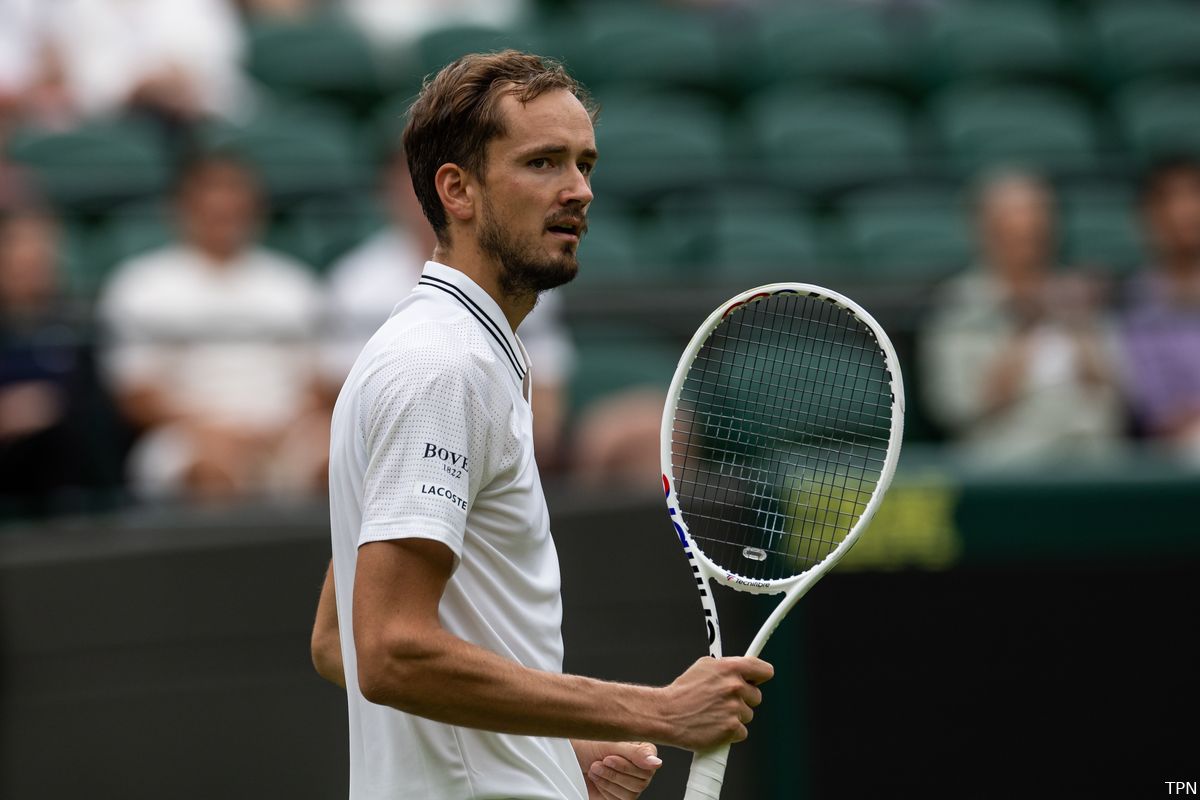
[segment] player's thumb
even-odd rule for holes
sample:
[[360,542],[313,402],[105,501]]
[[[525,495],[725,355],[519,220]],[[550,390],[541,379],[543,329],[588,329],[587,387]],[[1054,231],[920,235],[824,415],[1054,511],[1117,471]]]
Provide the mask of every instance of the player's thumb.
[[758,658],[749,657],[745,657],[740,660],[740,671],[745,680],[756,685],[769,681],[774,675],[774,667],[769,663]]
[[623,756],[636,766],[644,769],[655,770],[659,768],[663,762],[657,755],[657,750],[655,744],[643,742],[626,742],[619,745],[617,754]]

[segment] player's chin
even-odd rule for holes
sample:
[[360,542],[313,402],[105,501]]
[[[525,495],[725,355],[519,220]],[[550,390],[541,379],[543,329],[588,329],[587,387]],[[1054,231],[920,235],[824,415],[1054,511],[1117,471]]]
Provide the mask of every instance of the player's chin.
[[558,281],[557,285],[565,284],[575,279],[579,270],[579,265],[577,260],[572,252],[569,258],[563,258],[559,263],[556,277]]
[[573,248],[568,251],[559,251],[553,254],[542,271],[540,282],[543,290],[557,287],[572,281],[577,275],[580,268]]

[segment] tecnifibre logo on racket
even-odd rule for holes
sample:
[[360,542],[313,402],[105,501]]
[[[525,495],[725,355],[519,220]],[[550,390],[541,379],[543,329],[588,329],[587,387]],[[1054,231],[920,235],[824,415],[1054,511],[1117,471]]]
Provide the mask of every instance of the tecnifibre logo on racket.
[[751,587],[764,588],[772,586],[772,582],[748,579],[734,573],[726,573],[726,581],[733,583]]

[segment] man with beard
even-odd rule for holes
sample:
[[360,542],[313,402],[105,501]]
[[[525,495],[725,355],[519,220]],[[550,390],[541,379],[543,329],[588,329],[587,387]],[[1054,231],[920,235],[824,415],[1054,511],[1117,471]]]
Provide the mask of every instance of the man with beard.
[[330,482],[333,562],[322,593],[313,636],[313,660],[320,674],[346,687],[350,710],[351,800],[470,798],[626,800],[639,796],[661,763],[651,742],[702,750],[742,739],[772,667],[756,658],[701,659],[667,687],[634,686],[563,674],[558,561],[533,453],[528,356],[514,332],[542,292],[571,280],[578,270],[576,255],[592,196],[589,177],[597,159],[590,106],[585,92],[560,66],[531,55],[508,51],[460,58],[428,82],[411,109],[403,139],[415,190],[438,241],[417,286],[367,344],[342,388],[332,423]]

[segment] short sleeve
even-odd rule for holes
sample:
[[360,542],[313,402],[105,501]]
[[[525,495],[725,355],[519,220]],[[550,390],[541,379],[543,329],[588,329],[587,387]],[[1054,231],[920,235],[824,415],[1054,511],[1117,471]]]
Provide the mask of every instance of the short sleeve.
[[445,543],[459,559],[462,553],[467,514],[488,471],[492,419],[483,401],[487,391],[487,375],[466,355],[448,345],[414,347],[383,355],[366,374],[360,399],[359,420],[368,461],[364,477],[362,525],[358,543],[405,538],[427,538]]

